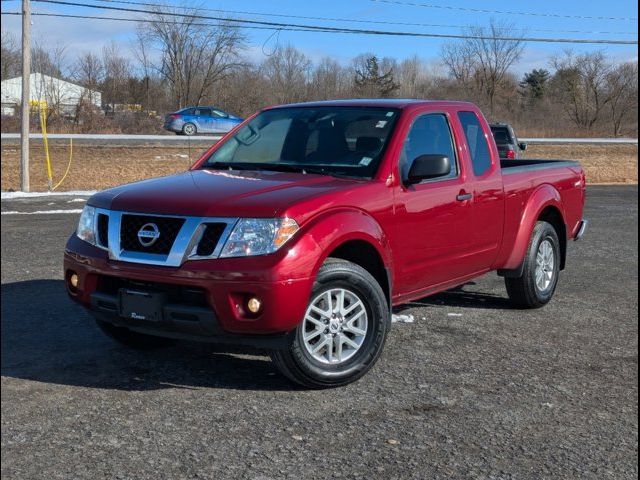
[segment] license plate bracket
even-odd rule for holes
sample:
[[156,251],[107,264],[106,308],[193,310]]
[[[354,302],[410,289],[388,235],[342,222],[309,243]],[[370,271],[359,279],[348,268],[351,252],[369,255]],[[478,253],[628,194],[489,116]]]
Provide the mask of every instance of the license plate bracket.
[[130,289],[119,289],[119,312],[120,316],[125,318],[142,321],[159,322],[163,321],[163,308],[167,301],[167,297],[165,293]]

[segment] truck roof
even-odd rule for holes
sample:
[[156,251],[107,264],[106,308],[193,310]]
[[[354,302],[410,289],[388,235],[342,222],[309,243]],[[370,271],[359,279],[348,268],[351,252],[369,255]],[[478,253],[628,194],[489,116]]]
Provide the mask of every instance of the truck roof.
[[370,107],[397,108],[401,109],[412,106],[424,105],[437,106],[455,106],[469,108],[473,110],[477,108],[474,104],[467,102],[440,100],[404,99],[343,99],[341,100],[335,100],[295,103],[275,106],[268,108],[313,107],[328,107],[333,106],[356,107]]

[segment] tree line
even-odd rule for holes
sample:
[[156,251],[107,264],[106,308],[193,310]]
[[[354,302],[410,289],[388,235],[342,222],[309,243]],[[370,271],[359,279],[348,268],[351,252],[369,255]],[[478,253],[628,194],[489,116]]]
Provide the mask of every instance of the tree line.
[[[293,46],[276,44],[269,52],[263,45],[263,60],[251,60],[246,57],[247,37],[241,28],[225,23],[215,25],[199,23],[195,18],[172,16],[170,11],[159,10],[137,25],[135,40],[131,45],[108,44],[99,52],[85,52],[71,58],[64,46],[34,45],[32,53],[32,71],[67,80],[84,86],[88,92],[102,92],[102,112],[88,101],[79,103],[72,118],[58,118],[58,129],[72,128],[78,131],[117,131],[136,133],[162,128],[157,117],[186,106],[213,105],[243,117],[267,105],[325,99],[383,97],[463,100],[478,104],[490,120],[511,122],[523,136],[638,135],[638,61],[614,62],[601,51],[577,54],[566,51],[520,77],[513,70],[523,55],[524,43],[513,39],[513,25],[491,21],[487,27],[469,27],[470,38],[445,44],[438,58],[428,61],[415,56],[401,60],[378,56],[373,52],[362,53],[345,64],[328,57],[315,60]],[[16,37],[2,31],[2,80],[19,75],[21,57]],[[50,114],[55,125],[56,110],[52,108]],[[3,120],[3,130],[13,126]]]

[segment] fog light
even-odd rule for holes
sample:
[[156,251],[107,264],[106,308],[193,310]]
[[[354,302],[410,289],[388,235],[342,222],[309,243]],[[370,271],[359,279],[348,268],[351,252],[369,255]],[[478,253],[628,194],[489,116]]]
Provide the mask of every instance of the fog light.
[[77,288],[79,283],[79,279],[77,274],[76,273],[72,273],[69,278],[69,282],[70,284],[73,288]]
[[251,313],[255,314],[259,312],[261,308],[261,301],[257,298],[253,297],[248,300],[247,304],[247,308]]

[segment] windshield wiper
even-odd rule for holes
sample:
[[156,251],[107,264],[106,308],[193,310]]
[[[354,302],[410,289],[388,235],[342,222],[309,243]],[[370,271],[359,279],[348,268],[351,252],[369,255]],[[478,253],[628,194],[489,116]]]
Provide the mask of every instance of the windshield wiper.
[[211,163],[205,164],[201,167],[205,169],[228,170],[252,170],[255,168],[251,168],[251,164],[246,163],[226,162],[215,162]]
[[307,174],[314,174],[352,179],[361,177],[349,175],[345,173],[331,171],[323,167],[319,167],[311,165],[306,165],[282,163],[262,163],[240,162],[215,162],[215,163],[203,165],[203,168],[208,168],[222,170],[227,170],[264,171],[272,171],[287,172]]

